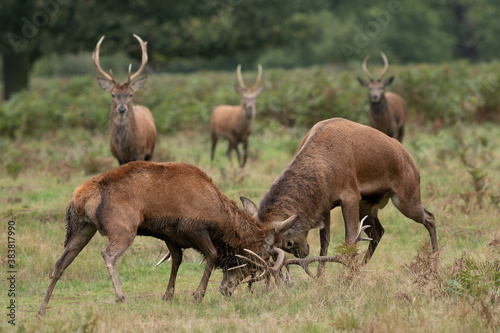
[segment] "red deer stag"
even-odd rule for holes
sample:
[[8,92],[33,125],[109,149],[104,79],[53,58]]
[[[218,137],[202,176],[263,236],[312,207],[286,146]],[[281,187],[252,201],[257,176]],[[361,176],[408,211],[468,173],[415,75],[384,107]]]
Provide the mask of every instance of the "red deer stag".
[[273,247],[276,238],[296,221],[296,217],[266,225],[257,224],[247,214],[220,192],[208,176],[196,167],[183,163],[151,163],[137,160],[121,166],[88,180],[75,190],[66,210],[66,236],[63,253],[57,261],[46,293],[38,312],[40,316],[44,314],[55,285],[65,270],[92,238],[97,230],[102,235],[108,237],[109,241],[101,253],[112,280],[117,301],[126,301],[120,284],[116,268],[116,261],[132,243],[136,235],[151,236],[165,241],[172,258],[172,266],[168,286],[163,298],[172,299],[174,292],[177,272],[182,260],[182,248],[194,248],[206,257],[206,266],[200,284],[194,293],[195,301],[201,301],[205,293],[212,269],[217,266],[224,270],[242,264],[239,257],[249,252],[255,253],[267,260],[276,251]]
[[[352,243],[361,240],[369,240],[360,236],[360,217],[367,216],[364,228],[372,226],[365,231],[371,239],[364,260],[368,262],[380,241],[384,231],[377,214],[391,199],[396,208],[405,216],[425,226],[429,233],[434,253],[438,251],[438,246],[434,215],[424,208],[421,201],[419,172],[411,156],[400,143],[375,129],[340,118],[334,118],[317,123],[307,134],[294,158],[272,185],[261,201],[258,209],[249,199],[245,206],[245,211],[256,220],[263,224],[297,215],[297,220],[293,227],[280,236],[281,243],[276,245],[300,258],[306,257],[309,253],[308,233],[311,229],[320,228],[320,256],[326,256],[330,240],[330,209],[341,206],[345,227],[345,242]],[[322,275],[325,264],[319,264],[318,276]]]
[[[212,114],[210,123],[211,133],[211,161],[213,161],[216,146],[219,135],[229,140],[227,152],[228,160],[232,163],[231,153],[233,149],[236,151],[239,166],[243,168],[246,164],[248,148],[248,138],[252,130],[252,126],[256,112],[256,98],[263,91],[263,86],[258,87],[262,76],[262,65],[258,66],[259,72],[255,83],[252,88],[247,88],[243,80],[241,73],[241,65],[237,66],[237,76],[240,86],[236,86],[235,90],[241,95],[242,99],[241,105],[237,106],[222,105],[215,108]],[[241,159],[240,152],[238,148],[239,143],[243,143],[243,159]]]
[[383,82],[382,79],[388,68],[389,64],[386,56],[382,51],[380,53],[384,61],[384,67],[378,79],[374,79],[368,70],[366,65],[370,55],[365,56],[362,66],[363,70],[370,80],[370,83],[359,77],[357,78],[361,85],[368,87],[369,91],[370,106],[369,119],[370,126],[375,128],[384,133],[402,142],[404,134],[404,127],[406,119],[407,109],[406,103],[398,94],[391,92],[385,92],[385,88],[391,84],[395,76],[392,76]]
[[133,104],[132,96],[134,92],[142,88],[147,80],[147,76],[134,81],[144,69],[147,63],[147,42],[145,42],[138,36],[134,34],[134,37],[139,41],[142,51],[142,60],[141,65],[136,73],[131,74],[131,65],[129,65],[128,74],[128,80],[124,83],[116,82],[111,71],[109,75],[101,68],[99,60],[99,50],[104,37],[103,35],[97,44],[92,57],[98,72],[105,78],[97,77],[98,82],[103,90],[109,91],[112,97],[109,123],[110,141],[111,152],[121,165],[131,161],[142,160],[148,161],[152,159],[155,145],[156,135],[156,129],[153,117],[149,109],[143,106]]

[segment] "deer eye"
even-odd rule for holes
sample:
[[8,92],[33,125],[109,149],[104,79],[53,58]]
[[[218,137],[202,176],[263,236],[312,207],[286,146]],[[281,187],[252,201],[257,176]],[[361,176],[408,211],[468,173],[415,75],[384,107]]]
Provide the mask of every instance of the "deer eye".
[[132,98],[133,94],[129,94],[129,96],[127,97]]
[[111,94],[112,98],[115,98],[117,96],[113,93]]

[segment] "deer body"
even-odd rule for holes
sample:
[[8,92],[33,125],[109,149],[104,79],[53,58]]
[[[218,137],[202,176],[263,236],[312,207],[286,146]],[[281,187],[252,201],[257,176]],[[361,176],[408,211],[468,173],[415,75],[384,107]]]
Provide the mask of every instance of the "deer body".
[[378,79],[374,79],[371,75],[366,66],[369,55],[364,60],[362,66],[364,71],[370,80],[369,82],[357,77],[361,85],[368,87],[370,103],[369,120],[370,126],[402,142],[404,135],[404,126],[406,121],[407,107],[405,102],[402,97],[395,93],[391,92],[385,92],[385,88],[391,84],[395,76],[393,76],[383,82],[382,78],[388,68],[388,59],[382,51],[381,55],[384,61],[384,67]]
[[118,160],[120,165],[133,161],[141,160],[150,161],[153,155],[156,138],[156,129],[153,117],[149,109],[143,106],[137,105],[131,105],[131,109],[128,119],[124,120],[121,115],[117,112],[113,102],[112,103],[109,126],[111,154]]
[[404,127],[406,119],[407,109],[406,103],[398,94],[391,92],[385,92],[384,95],[379,102],[370,102],[369,123],[371,127],[375,128],[391,137],[392,137],[402,142],[404,135]]
[[[227,157],[232,164],[231,154],[232,150],[236,151],[239,166],[243,168],[246,164],[248,149],[248,138],[252,130],[252,125],[255,118],[256,110],[256,99],[264,87],[258,87],[262,74],[262,68],[259,64],[259,72],[257,80],[253,87],[249,89],[246,87],[241,76],[241,64],[237,69],[237,75],[240,83],[240,87],[236,87],[236,91],[242,96],[242,103],[238,106],[234,106],[224,105],[216,107],[213,111],[210,122],[211,136],[211,161],[213,161],[218,138],[222,137],[228,140]],[[238,146],[241,142],[243,145],[243,159],[241,156]]]
[[[421,201],[419,172],[411,156],[399,142],[372,128],[343,119],[335,118],[317,123],[305,137],[295,157],[273,184],[262,200],[259,209],[254,205],[250,213],[260,222],[265,224],[271,221],[296,214],[298,218],[293,227],[281,235],[281,242],[278,246],[300,258],[309,255],[308,231],[316,228],[320,229],[321,256],[327,255],[330,238],[330,209],[341,206],[345,227],[345,241],[351,243],[361,240],[359,222],[364,216],[368,216],[364,224],[371,226],[366,232],[372,239],[365,257],[365,262],[369,261],[382,237],[384,230],[377,216],[378,210],[383,208],[390,198],[399,211],[407,217],[425,226],[429,233],[434,251],[438,251],[435,223],[433,215],[424,208]],[[318,274],[322,274],[325,265],[320,263]]]
[[194,294],[195,300],[202,301],[213,267],[219,267],[225,269],[240,264],[234,254],[242,254],[245,248],[260,254],[264,258],[269,258],[276,234],[280,233],[283,227],[289,227],[294,221],[289,220],[287,226],[280,222],[267,226],[258,225],[231,201],[221,193],[208,176],[196,167],[182,163],[150,163],[142,161],[135,161],[108,171],[85,182],[75,190],[66,210],[67,230],[63,253],[57,261],[44,299],[38,313],[43,316],[55,285],[62,274],[97,231],[110,240],[101,253],[113,283],[117,301],[126,301],[121,287],[116,269],[116,261],[132,243],[136,235],[151,236],[165,241],[172,258],[172,267],[169,281],[164,299],[173,298],[177,271],[182,261],[182,248],[194,248],[206,257],[206,267],[200,283]]
[[147,50],[146,43],[136,35],[134,35],[140,42],[143,54],[141,66],[137,72],[131,75],[131,67],[129,67],[129,77],[127,82],[123,83],[115,81],[112,73],[108,74],[101,69],[99,62],[99,48],[105,36],[101,37],[96,47],[93,57],[94,62],[97,69],[105,78],[99,77],[97,79],[102,89],[110,92],[112,97],[109,123],[110,143],[111,152],[118,161],[120,165],[133,161],[140,160],[150,161],[153,156],[157,134],[154,119],[149,109],[143,106],[133,104],[133,93],[143,87],[146,81],[147,77],[141,78],[135,81],[134,80],[143,70],[147,62]]

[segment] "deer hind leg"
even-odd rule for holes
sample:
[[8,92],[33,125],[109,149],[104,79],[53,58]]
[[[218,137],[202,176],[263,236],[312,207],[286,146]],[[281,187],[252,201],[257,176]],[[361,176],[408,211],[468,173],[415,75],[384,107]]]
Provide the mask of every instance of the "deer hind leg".
[[[330,241],[330,212],[324,214],[323,219],[324,217],[324,226],[320,231],[320,256],[326,256],[328,252],[328,249]],[[318,278],[319,278],[323,276],[325,269],[325,262],[321,262],[318,264],[317,277]]]
[[171,271],[168,285],[165,293],[162,299],[164,300],[168,300],[172,299],[174,295],[176,278],[179,267],[182,261],[183,254],[181,248],[174,244],[169,242],[165,242],[169,250],[171,255],[172,261]]
[[62,275],[66,268],[70,265],[80,252],[89,242],[96,232],[96,227],[92,224],[86,224],[83,228],[79,229],[77,234],[74,235],[67,243],[60,257],[56,262],[53,273],[43,301],[38,311],[38,315],[44,316],[46,308],[52,293],[57,282]]
[[420,197],[416,198],[412,198],[412,200],[404,200],[399,196],[393,194],[392,200],[397,209],[403,214],[407,217],[419,223],[423,224],[429,233],[433,250],[436,254],[439,251],[435,221],[433,214],[424,208],[421,202]]
[[122,229],[122,231],[119,235],[115,235],[109,236],[109,241],[105,248],[100,252],[104,260],[112,281],[114,288],[117,302],[126,302],[125,296],[121,287],[118,276],[116,268],[116,261],[126,250],[132,243],[135,237],[136,232],[132,231],[126,231]]

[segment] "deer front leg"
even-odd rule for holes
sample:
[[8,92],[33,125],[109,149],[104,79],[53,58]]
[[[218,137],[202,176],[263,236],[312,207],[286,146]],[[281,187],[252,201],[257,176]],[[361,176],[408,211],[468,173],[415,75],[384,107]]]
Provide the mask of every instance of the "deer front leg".
[[242,169],[245,165],[247,160],[248,148],[248,139],[247,139],[243,141],[243,160],[240,166]]
[[341,205],[345,228],[345,242],[348,244],[352,244],[357,242],[359,234],[359,212],[360,196],[352,195],[342,201]]
[[210,276],[213,268],[217,257],[217,251],[215,247],[211,241],[208,235],[202,238],[200,242],[196,245],[205,256],[206,260],[205,270],[199,285],[193,294],[195,302],[201,302],[205,294]]
[[[330,212],[328,212],[323,215],[324,221],[324,228],[320,229],[320,256],[326,256],[327,254],[330,241]],[[323,276],[325,269],[325,263],[324,261],[320,261],[318,265],[317,278],[319,278]]]
[[168,285],[165,293],[162,299],[164,300],[168,300],[172,299],[174,295],[176,278],[179,267],[182,261],[183,254],[182,249],[175,245],[176,244],[165,242],[168,248],[172,259],[172,263],[170,276]]

